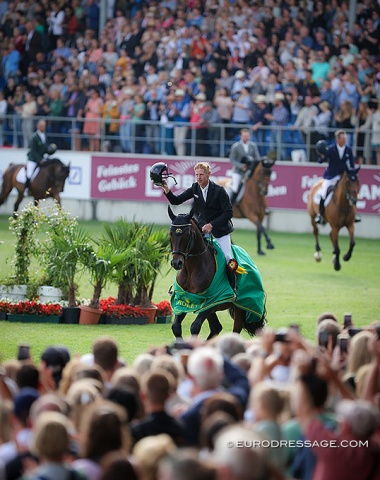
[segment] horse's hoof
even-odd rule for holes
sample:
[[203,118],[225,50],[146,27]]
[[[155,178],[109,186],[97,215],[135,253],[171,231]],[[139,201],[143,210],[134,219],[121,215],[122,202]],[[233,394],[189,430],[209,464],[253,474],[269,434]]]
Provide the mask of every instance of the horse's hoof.
[[272,243],[268,243],[267,245],[267,249],[269,250],[273,250],[275,248],[273,244]]
[[257,254],[258,252],[258,255],[265,255],[265,252],[261,250],[258,250]]
[[346,261],[346,262],[350,260],[351,256],[352,255],[347,255],[347,254],[343,256],[343,260]]
[[318,262],[320,262],[322,260],[322,256],[321,252],[317,251],[314,254],[314,259]]
[[341,266],[339,262],[338,262],[334,259],[333,258],[333,262],[334,268],[337,272],[338,271],[341,269]]

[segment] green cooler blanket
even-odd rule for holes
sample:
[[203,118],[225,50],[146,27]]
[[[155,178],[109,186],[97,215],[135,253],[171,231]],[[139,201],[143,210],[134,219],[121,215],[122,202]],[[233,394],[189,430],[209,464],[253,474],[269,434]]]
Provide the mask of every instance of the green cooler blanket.
[[234,293],[227,279],[225,258],[216,239],[212,244],[215,250],[216,272],[213,280],[209,288],[201,293],[195,294],[187,292],[180,287],[176,281],[174,282],[171,303],[174,314],[178,315],[182,313],[200,313],[216,305],[226,302],[231,302],[235,305],[246,311],[246,322],[258,322],[262,316],[264,311],[265,297],[261,275],[257,267],[251,258],[244,249],[236,245],[232,245],[232,252],[233,256],[241,267],[245,269],[247,274],[237,274],[237,297],[234,301]]

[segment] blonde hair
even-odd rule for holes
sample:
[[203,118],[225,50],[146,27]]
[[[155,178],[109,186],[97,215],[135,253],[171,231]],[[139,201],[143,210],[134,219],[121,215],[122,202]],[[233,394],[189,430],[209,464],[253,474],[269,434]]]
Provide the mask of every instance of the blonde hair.
[[[371,364],[365,364],[359,368],[356,374],[355,378],[356,392],[356,397],[361,398],[364,387],[366,383],[369,372],[371,370],[372,366]],[[378,370],[377,375],[377,380],[376,384],[377,388],[377,391],[380,391],[380,370]]]
[[56,412],[43,412],[37,419],[35,426],[33,444],[33,448],[39,457],[46,460],[56,462],[61,462],[68,450],[70,440],[68,431],[69,425],[69,421],[63,414]]
[[201,169],[205,171],[208,174],[210,174],[211,170],[209,163],[205,162],[198,162],[194,167],[194,172],[197,169]]
[[279,391],[267,384],[262,382],[255,386],[252,394],[251,403],[253,407],[259,402],[261,409],[272,417],[277,418],[281,413],[284,407],[284,400]]
[[176,446],[171,437],[166,434],[158,434],[160,435],[146,437],[137,442],[132,452],[137,462],[138,467],[144,475],[142,476],[148,480],[155,480],[157,475],[158,466],[161,459],[172,453],[176,450]]
[[0,443],[6,443],[11,440],[12,426],[11,420],[12,406],[12,402],[8,401],[0,401]]
[[371,354],[368,348],[368,344],[369,340],[373,337],[373,334],[367,331],[360,332],[351,339],[349,349],[347,374],[356,374],[356,373],[360,367],[371,362]]

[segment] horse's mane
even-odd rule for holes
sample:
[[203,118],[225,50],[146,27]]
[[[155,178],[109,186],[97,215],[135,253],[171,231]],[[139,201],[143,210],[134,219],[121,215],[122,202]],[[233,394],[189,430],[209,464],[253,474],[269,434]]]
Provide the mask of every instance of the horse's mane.
[[64,165],[62,161],[60,159],[56,158],[47,158],[41,165],[41,167],[47,167],[53,165]]

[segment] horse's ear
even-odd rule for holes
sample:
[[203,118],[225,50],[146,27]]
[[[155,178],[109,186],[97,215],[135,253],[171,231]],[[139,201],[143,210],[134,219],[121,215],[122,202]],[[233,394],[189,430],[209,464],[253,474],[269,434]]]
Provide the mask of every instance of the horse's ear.
[[172,210],[169,204],[168,207],[168,214],[171,220],[174,221],[176,217],[176,216]]
[[195,209],[193,208],[192,207],[189,213],[188,213],[186,217],[187,217],[188,221],[190,222],[194,214]]

